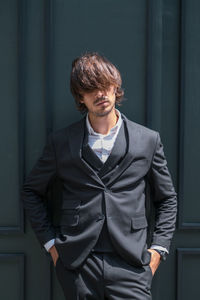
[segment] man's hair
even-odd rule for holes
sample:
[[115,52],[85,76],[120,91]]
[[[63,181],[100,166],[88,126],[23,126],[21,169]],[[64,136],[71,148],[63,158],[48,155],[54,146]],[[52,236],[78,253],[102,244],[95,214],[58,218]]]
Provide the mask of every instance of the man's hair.
[[116,104],[119,106],[123,99],[124,93],[123,89],[121,87],[122,81],[120,73],[116,67],[105,57],[101,55],[96,52],[86,52],[85,54],[78,57],[74,59],[72,63],[72,67],[70,79],[70,89],[73,96],[75,98],[77,109],[82,113],[86,112],[87,108],[84,103],[79,102],[83,99],[82,93],[87,93],[92,92],[95,90],[104,90],[108,89],[110,85],[114,85],[116,89]]

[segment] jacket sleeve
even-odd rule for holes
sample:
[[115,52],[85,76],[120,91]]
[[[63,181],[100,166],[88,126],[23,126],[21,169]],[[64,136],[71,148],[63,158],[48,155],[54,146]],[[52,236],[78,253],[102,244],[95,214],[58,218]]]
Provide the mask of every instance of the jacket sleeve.
[[149,181],[152,192],[152,197],[155,208],[155,225],[152,238],[151,244],[158,245],[164,247],[169,251],[171,241],[175,228],[177,209],[177,194],[175,191],[170,173],[167,166],[167,163],[163,148],[163,145],[160,138],[160,135],[157,131],[157,138],[156,145],[150,168],[148,174]]
[[29,174],[26,179],[21,190],[21,199],[29,220],[34,231],[39,241],[42,248],[43,248],[45,243],[54,238],[55,238],[55,230],[50,221],[45,203],[45,195],[47,191],[49,185],[51,181],[56,175],[56,160],[54,148],[52,138],[52,134],[49,134],[46,144],[43,149],[42,155],[39,158]]

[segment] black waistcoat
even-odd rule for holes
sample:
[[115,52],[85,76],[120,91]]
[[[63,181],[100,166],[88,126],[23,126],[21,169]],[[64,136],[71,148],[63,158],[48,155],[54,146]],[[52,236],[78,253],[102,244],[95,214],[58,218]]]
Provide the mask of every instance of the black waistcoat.
[[[86,124],[85,125],[84,136],[82,148],[82,157],[93,169],[97,174],[104,184],[105,186],[110,179],[115,170],[120,162],[124,157],[126,153],[127,149],[126,127],[124,125],[124,121],[123,121],[111,152],[105,163],[103,163],[88,144],[88,130]],[[110,252],[115,251],[112,245],[109,235],[106,222],[106,218],[97,242],[93,250],[97,251],[106,252]],[[103,207],[103,211],[105,214],[105,207]],[[105,205],[104,201],[102,205]]]

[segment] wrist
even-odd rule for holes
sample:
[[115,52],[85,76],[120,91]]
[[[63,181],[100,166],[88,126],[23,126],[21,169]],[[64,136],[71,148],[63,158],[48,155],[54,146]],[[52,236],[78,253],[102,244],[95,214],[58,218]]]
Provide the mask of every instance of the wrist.
[[167,257],[167,252],[162,250],[156,249],[151,249],[157,252],[160,256],[160,260],[163,261],[165,261]]

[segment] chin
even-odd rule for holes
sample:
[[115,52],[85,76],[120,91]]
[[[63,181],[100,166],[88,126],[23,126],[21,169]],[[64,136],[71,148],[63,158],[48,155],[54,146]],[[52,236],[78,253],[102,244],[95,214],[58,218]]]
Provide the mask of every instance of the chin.
[[112,108],[106,108],[105,110],[99,111],[95,113],[97,117],[98,116],[103,116],[101,117],[108,115],[110,112],[111,114],[112,109],[113,111],[113,106]]

